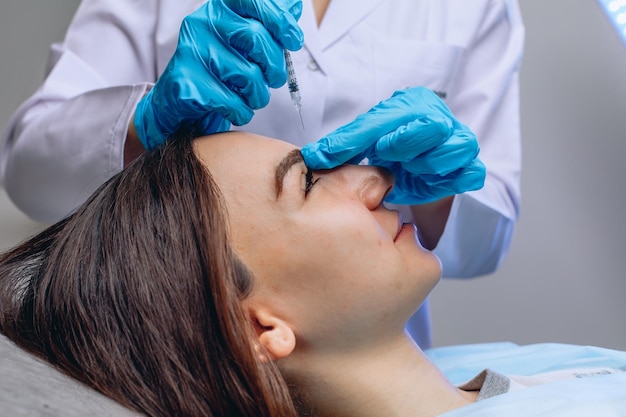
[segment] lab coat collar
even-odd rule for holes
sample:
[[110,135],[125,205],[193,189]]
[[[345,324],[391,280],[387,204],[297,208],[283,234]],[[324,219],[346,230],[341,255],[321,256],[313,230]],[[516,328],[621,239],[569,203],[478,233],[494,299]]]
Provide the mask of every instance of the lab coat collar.
[[305,0],[303,3],[303,12],[299,23],[305,34],[305,47],[318,63],[323,66],[322,52],[329,47],[339,39],[355,25],[374,10],[376,6],[388,0],[331,0],[325,15],[319,28],[317,27],[315,15],[311,0]]
[[372,12],[376,6],[388,0],[331,0],[326,13],[319,29],[321,37],[321,46],[322,50],[326,49],[339,39],[355,25]]

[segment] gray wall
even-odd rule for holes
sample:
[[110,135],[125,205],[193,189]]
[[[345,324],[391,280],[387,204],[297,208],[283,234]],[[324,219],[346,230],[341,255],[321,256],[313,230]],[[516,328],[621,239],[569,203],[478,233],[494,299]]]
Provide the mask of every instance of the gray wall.
[[463,282],[447,280],[436,289],[432,299],[435,344],[507,340],[524,343],[548,341],[599,345],[626,350],[626,209],[626,51],[594,0],[520,0],[527,31],[526,52],[521,75],[521,96],[523,147],[522,212],[510,254],[499,271],[490,277]]
[[[434,338],[437,345],[506,340],[523,344],[547,341],[598,345],[626,350],[626,257],[624,241],[626,223],[624,219],[626,162],[626,52],[594,0],[520,0],[527,29],[527,46],[522,72],[522,118],[524,163],[522,215],[509,256],[495,275],[468,281],[445,280],[432,295]],[[14,109],[35,90],[42,77],[49,43],[61,39],[79,0],[4,2],[0,7],[0,89],[0,127],[4,127]],[[19,213],[0,189],[0,249],[7,248],[42,227]]]
[[[50,43],[62,39],[68,23],[81,0],[22,0],[18,1],[4,1],[0,6],[0,129],[3,132],[10,117],[20,103],[31,95],[42,81]],[[0,185],[0,250],[6,249],[42,228],[41,225],[29,219],[15,208]]]

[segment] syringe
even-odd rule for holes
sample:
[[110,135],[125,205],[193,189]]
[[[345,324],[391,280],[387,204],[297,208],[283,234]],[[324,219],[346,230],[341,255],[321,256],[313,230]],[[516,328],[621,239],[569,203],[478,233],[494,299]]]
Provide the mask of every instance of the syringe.
[[291,98],[292,103],[296,109],[299,113],[300,118],[303,130],[305,130],[303,122],[301,108],[301,97],[299,87],[297,81],[293,64],[289,50],[285,49],[284,54],[288,76],[288,87]]

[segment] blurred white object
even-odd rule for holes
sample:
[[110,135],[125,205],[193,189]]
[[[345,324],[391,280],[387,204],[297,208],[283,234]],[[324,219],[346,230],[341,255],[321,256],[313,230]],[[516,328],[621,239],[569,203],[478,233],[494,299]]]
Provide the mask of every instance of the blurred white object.
[[626,0],[596,0],[603,10],[624,44],[626,47]]

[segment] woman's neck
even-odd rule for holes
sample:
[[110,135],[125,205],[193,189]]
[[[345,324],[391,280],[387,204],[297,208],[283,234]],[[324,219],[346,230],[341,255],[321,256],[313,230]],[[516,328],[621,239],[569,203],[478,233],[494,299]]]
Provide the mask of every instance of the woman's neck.
[[313,0],[313,7],[315,12],[317,25],[319,27],[328,7],[330,0]]
[[301,369],[295,382],[299,387],[305,407],[311,407],[315,417],[378,417],[382,416],[407,417],[424,417],[437,416],[453,409],[461,407],[475,401],[475,395],[459,390],[452,385],[408,337],[404,336],[390,346],[386,345],[384,351],[380,349],[347,354],[312,358],[306,358],[306,369]]

